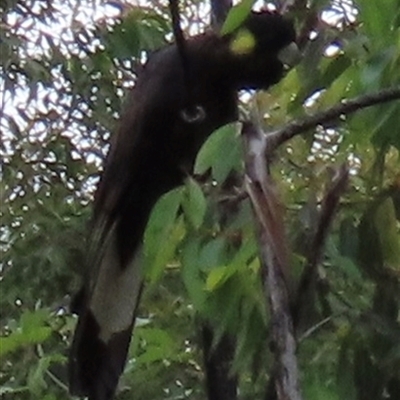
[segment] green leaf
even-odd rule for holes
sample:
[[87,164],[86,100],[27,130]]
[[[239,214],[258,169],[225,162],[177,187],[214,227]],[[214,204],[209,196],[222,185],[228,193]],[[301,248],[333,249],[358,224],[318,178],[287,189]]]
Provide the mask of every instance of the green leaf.
[[29,389],[26,387],[16,387],[16,388],[9,386],[2,385],[0,388],[0,393],[1,397],[3,395],[19,393],[27,392]]
[[221,237],[216,237],[203,244],[199,252],[198,263],[201,271],[208,272],[214,268],[221,265],[225,264],[226,260],[226,247],[227,247],[225,238]]
[[186,182],[185,195],[182,204],[183,209],[186,217],[195,229],[199,229],[203,222],[206,211],[207,205],[206,199],[200,186],[194,179],[189,178]]
[[352,342],[352,338],[353,339],[351,335],[346,335],[343,339],[341,347],[339,352],[339,356],[337,372],[337,381],[339,398],[344,400],[344,398],[349,400],[356,399],[356,389],[354,383],[354,368],[352,362],[352,347],[356,344]]
[[249,240],[242,243],[241,247],[234,252],[232,256],[229,256],[227,251],[228,245],[226,239],[223,237],[216,237],[203,244],[197,248],[196,256],[196,263],[198,266],[199,273],[203,272],[207,273],[207,276],[204,289],[208,291],[213,291],[222,285],[232,276],[238,271],[246,267],[249,260],[254,257],[257,251],[257,247],[254,240]]
[[380,398],[385,386],[383,376],[383,370],[379,368],[374,357],[373,357],[367,344],[363,343],[363,341],[354,344],[354,363],[355,367],[354,370],[355,382],[358,394],[358,399],[363,399],[374,400]]
[[229,277],[235,272],[232,268],[229,268],[229,266],[223,266],[212,269],[207,278],[206,283],[206,288],[208,291],[212,291],[216,289],[226,282]]
[[177,246],[184,236],[185,230],[182,217],[178,219],[177,215],[183,198],[183,188],[177,188],[162,196],[155,206],[151,214],[144,236],[144,267],[145,275],[153,282],[159,279],[167,263],[172,259]]
[[391,267],[400,270],[400,236],[397,225],[396,213],[392,198],[388,196],[380,205],[377,210],[375,216],[375,223],[381,246],[382,255],[385,263]]
[[21,345],[19,340],[21,336],[16,334],[12,334],[7,337],[0,337],[0,358],[9,353],[19,348]]
[[154,362],[161,361],[170,357],[177,353],[175,351],[176,347],[173,339],[169,333],[165,329],[151,328],[142,328],[140,331],[140,337],[145,344],[144,352],[137,357],[137,362],[140,364],[148,364]]
[[196,310],[200,311],[204,310],[207,295],[205,288],[204,280],[202,278],[199,264],[200,240],[196,238],[187,241],[184,245],[182,251],[182,277],[191,302],[192,302]]
[[32,369],[28,375],[27,383],[30,391],[37,396],[42,395],[47,388],[47,384],[44,378],[45,373],[52,361],[48,358],[41,358],[36,366]]
[[398,102],[394,102],[394,103],[390,105],[380,106],[376,111],[376,115],[375,126],[371,129],[373,133],[372,142],[376,147],[383,149],[387,149],[392,145],[400,151],[400,136],[398,133],[398,128],[400,125],[400,108]]
[[349,218],[346,218],[341,222],[340,227],[339,236],[339,251],[342,256],[350,258],[355,259],[357,255],[357,250],[359,243],[358,233],[357,231],[356,224],[353,217]]
[[366,0],[360,0],[358,4],[361,10],[363,17],[363,28],[371,39],[375,39],[377,45],[381,45],[386,42],[392,39],[390,34],[388,34],[395,25],[399,14],[399,4],[398,0],[385,0],[385,8],[378,2],[373,2]]
[[47,312],[44,310],[39,310],[37,311],[26,311],[21,317],[19,324],[20,328],[6,337],[0,337],[0,357],[1,357],[22,347],[42,343],[50,337],[52,330],[47,324],[46,320]]
[[341,400],[336,393],[334,388],[332,388],[332,385],[327,385],[326,379],[321,372],[320,376],[316,372],[312,378],[308,377],[308,382],[304,386],[304,391],[305,395],[304,398],[308,400]]
[[215,131],[207,140],[202,147],[199,152],[196,159],[194,170],[196,174],[203,174],[211,168],[213,180],[214,179],[221,184],[228,176],[232,169],[240,170],[242,165],[242,147],[239,139],[237,135],[238,123],[233,123],[224,126]]
[[335,58],[330,62],[322,75],[321,80],[323,86],[329,87],[333,81],[337,79],[346,69],[350,67],[352,63],[350,58],[345,55],[340,55]]
[[163,23],[163,19],[148,10],[144,11],[139,8],[134,8],[126,14],[120,23],[114,27],[114,29],[105,36],[106,45],[107,50],[110,54],[110,58],[126,58],[134,56],[139,57],[141,53],[144,49],[153,50],[165,44],[165,35],[167,26]]
[[164,270],[168,263],[172,261],[174,257],[176,250],[178,246],[181,242],[185,235],[186,230],[183,217],[178,217],[175,224],[171,227],[166,236],[165,240],[159,246],[157,253],[155,253],[150,265],[146,271],[146,275],[153,283],[158,281],[161,277]]
[[245,20],[250,13],[255,0],[242,0],[240,3],[231,8],[223,25],[221,29],[221,35],[225,35],[231,33],[241,25]]
[[57,400],[57,399],[54,394],[47,394],[41,399],[44,400]]
[[377,232],[374,219],[375,217],[373,208],[368,208],[364,214],[360,222],[358,229],[359,243],[358,256],[359,264],[365,272],[372,276],[376,276],[379,274],[382,267],[382,253],[379,241],[379,236]]

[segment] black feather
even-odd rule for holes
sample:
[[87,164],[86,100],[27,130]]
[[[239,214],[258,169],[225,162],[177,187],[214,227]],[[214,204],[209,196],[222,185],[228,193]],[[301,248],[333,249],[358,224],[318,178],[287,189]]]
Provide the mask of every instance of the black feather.
[[130,96],[119,130],[113,139],[95,199],[88,256],[91,275],[80,297],[80,305],[76,305],[79,317],[70,355],[70,390],[72,394],[88,396],[90,400],[111,400],[125,364],[137,307],[142,287],[140,272],[140,254],[141,240],[151,209],[161,195],[182,183],[185,176],[191,171],[196,154],[207,137],[217,128],[237,118],[237,90],[245,88],[267,88],[281,79],[284,67],[277,57],[278,51],[296,39],[292,23],[278,15],[265,13],[252,13],[244,25],[255,36],[255,48],[247,55],[233,54],[230,45],[235,33],[222,37],[214,33],[208,33],[191,38],[186,43],[191,76],[190,99],[191,104],[201,106],[205,113],[204,117],[191,123],[181,115],[187,105],[187,89],[177,48],[171,45],[152,55],[144,67]]

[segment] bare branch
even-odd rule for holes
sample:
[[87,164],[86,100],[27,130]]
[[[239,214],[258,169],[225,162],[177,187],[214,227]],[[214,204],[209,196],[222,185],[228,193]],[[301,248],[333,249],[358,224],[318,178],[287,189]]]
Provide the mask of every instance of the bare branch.
[[346,115],[350,114],[367,107],[391,101],[400,99],[400,86],[382,90],[378,92],[360,96],[352,99],[342,101],[342,103],[336,105],[325,111],[320,112],[314,115],[306,117],[292,122],[282,128],[268,134],[269,145],[272,147],[271,152],[278,147],[295,136],[305,132],[310,129],[314,128],[319,125],[322,125]]
[[320,321],[316,324],[311,327],[298,338],[298,343],[302,342],[303,341],[312,335],[317,331],[328,323],[333,319],[333,316],[329,316]]
[[45,370],[45,374],[55,383],[55,385],[59,387],[63,392],[68,394],[69,392],[68,386],[60,379],[54,374],[49,370]]
[[288,281],[286,276],[287,272],[287,260],[286,247],[287,241],[284,234],[284,227],[282,209],[277,198],[276,191],[272,180],[268,173],[266,155],[269,151],[265,134],[250,123],[244,123],[242,130],[247,149],[245,184],[252,203],[256,224],[259,232],[258,237],[262,269],[262,273],[266,299],[270,306],[271,316],[272,343],[275,353],[274,382],[278,400],[301,400],[302,398],[299,387],[299,375],[296,354],[296,344],[290,307]]

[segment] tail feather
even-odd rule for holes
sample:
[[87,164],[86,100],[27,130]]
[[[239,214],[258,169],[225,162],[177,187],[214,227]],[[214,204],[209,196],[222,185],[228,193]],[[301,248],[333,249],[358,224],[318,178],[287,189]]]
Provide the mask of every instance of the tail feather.
[[85,316],[80,318],[73,344],[70,362],[70,388],[71,394],[81,396],[88,396],[90,400],[109,400],[113,397],[119,378],[123,371],[130,342],[133,324],[123,331],[114,334],[108,342],[103,342],[99,336],[99,326],[89,309]]
[[127,356],[138,303],[140,298],[142,283],[140,263],[140,249],[138,249],[132,261],[126,266],[121,266],[116,249],[113,232],[111,232],[111,238],[103,249],[102,255],[95,279],[89,286],[89,294],[80,315],[71,349],[69,367],[71,395],[88,396],[89,400],[112,400],[119,378],[123,371]]

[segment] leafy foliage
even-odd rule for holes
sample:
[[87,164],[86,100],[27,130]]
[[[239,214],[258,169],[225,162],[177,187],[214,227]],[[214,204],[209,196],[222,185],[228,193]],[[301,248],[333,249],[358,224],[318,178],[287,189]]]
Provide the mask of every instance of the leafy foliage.
[[[167,12],[157,3],[152,9],[114,5],[97,10],[94,2],[21,1],[1,2],[3,21],[0,27],[0,60],[2,101],[0,211],[1,283],[0,394],[6,399],[66,399],[66,353],[75,322],[66,305],[79,285],[85,258],[85,234],[92,196],[110,136],[120,113],[122,96],[133,84],[137,70],[149,52],[165,44],[170,29]],[[327,241],[315,291],[315,302],[309,304],[299,337],[299,357],[304,395],[308,400],[331,399],[379,400],[400,398],[400,324],[399,320],[400,222],[400,101],[392,102],[361,111],[295,139],[279,150],[271,172],[278,185],[281,198],[286,208],[286,223],[292,249],[291,259],[294,287],[304,265],[331,166],[346,162],[351,166],[352,179]],[[251,210],[242,188],[243,157],[236,123],[222,128],[211,136],[198,155],[193,176],[185,186],[165,195],[154,210],[145,235],[145,273],[147,285],[127,367],[117,399],[203,399],[201,357],[195,318],[206,318],[216,330],[218,338],[228,331],[238,337],[234,370],[240,372],[240,394],[243,399],[262,398],[271,364],[268,342],[269,318],[259,276],[259,261]],[[317,112],[346,99],[400,83],[400,1],[388,0],[385,5],[367,0],[354,1],[311,1],[309,10],[320,17],[312,39],[304,49],[304,61],[268,92],[257,94],[242,106],[259,116],[268,131],[302,115]],[[232,32],[249,11],[253,1],[244,1],[230,15],[222,31]],[[306,18],[299,12],[297,16],[299,27]],[[190,13],[197,7],[188,3]]]

